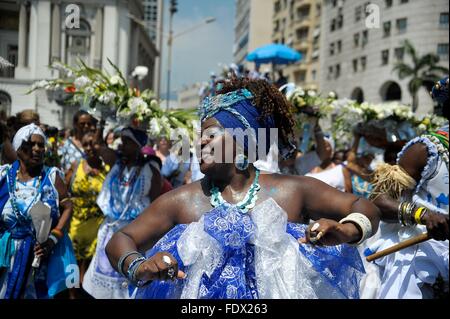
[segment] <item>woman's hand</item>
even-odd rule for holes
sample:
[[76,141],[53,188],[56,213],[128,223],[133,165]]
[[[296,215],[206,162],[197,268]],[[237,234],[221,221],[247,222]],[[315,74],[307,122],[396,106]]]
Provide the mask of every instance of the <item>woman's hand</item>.
[[151,257],[139,266],[136,273],[136,279],[146,282],[153,280],[163,281],[179,279],[184,279],[186,275],[184,272],[178,270],[178,265],[177,261],[170,253],[166,252],[159,252]]
[[444,241],[449,239],[449,216],[438,213],[427,211],[422,218],[422,222],[426,226],[428,234],[434,239]]
[[358,241],[361,237],[361,234],[357,227],[352,223],[346,223],[342,224],[330,219],[321,219],[309,225],[309,226],[305,233],[306,238],[300,238],[299,243],[303,244],[307,243],[322,246],[322,245],[329,246],[333,246],[345,243],[354,242]]
[[46,259],[51,253],[52,252],[55,245],[55,243],[50,239],[46,239],[48,240],[43,243],[39,244],[40,243],[36,243],[34,250],[35,257],[41,258],[42,259]]

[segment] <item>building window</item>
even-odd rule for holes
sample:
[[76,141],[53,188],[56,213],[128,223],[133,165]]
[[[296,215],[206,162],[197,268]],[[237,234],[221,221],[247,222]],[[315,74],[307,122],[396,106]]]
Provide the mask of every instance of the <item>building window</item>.
[[364,30],[362,34],[362,47],[365,47],[367,45],[368,41],[368,30]]
[[333,67],[331,66],[328,67],[327,80],[331,80],[332,79],[333,71]]
[[409,0],[400,0],[400,4],[405,4],[409,2]]
[[316,70],[312,70],[311,72],[312,80],[315,81],[317,76],[317,71]]
[[395,48],[394,52],[395,58],[396,56],[397,61],[403,61],[404,55],[404,48],[402,47],[398,48]]
[[367,57],[363,56],[365,57],[361,57],[361,69],[364,70],[366,69],[367,61]]
[[342,41],[340,40],[338,41],[337,42],[337,53],[341,53],[342,49]]
[[449,55],[449,44],[447,43],[439,43],[437,49],[437,53],[440,57],[442,59],[448,59]]
[[352,63],[353,67],[353,72],[357,72],[358,70],[358,59],[353,59]]
[[0,91],[0,111],[5,113],[7,117],[8,116],[9,116],[11,112],[11,96],[7,93],[3,91]]
[[362,6],[357,6],[355,9],[355,22],[357,22],[361,20],[362,12]]
[[368,7],[371,3],[370,2],[366,2],[364,5],[365,16],[368,17],[370,13],[371,12],[367,10],[367,5]]
[[282,2],[278,1],[274,3],[274,11],[276,15],[281,9],[281,3]]
[[78,58],[89,64],[91,41],[91,28],[89,24],[86,20],[82,19],[80,21],[80,29],[66,29],[66,63],[74,67],[78,62]]
[[448,28],[449,24],[449,14],[448,12],[446,13],[441,13],[440,16],[440,21],[439,23],[441,27],[445,27]]
[[383,23],[383,36],[385,37],[389,37],[391,34],[391,22],[389,21]]
[[303,21],[309,18],[310,12],[310,6],[308,5],[300,7],[297,11],[297,17],[299,21]]
[[302,83],[306,81],[306,71],[304,70],[300,70],[302,71],[295,72],[294,78],[295,76],[295,82],[298,83]]
[[344,20],[344,16],[342,14],[338,16],[337,21],[337,29],[339,29],[343,27]]
[[401,33],[405,33],[407,29],[407,18],[403,18],[401,19],[397,19],[396,23],[398,32]]
[[392,7],[393,3],[393,0],[385,0],[385,7],[388,8]]
[[320,17],[321,15],[321,5],[322,4],[318,3],[316,5],[316,17]]
[[307,28],[301,28],[296,31],[297,40],[301,42],[306,41],[307,41],[309,32],[309,28],[305,27]]
[[335,48],[335,43],[331,43],[329,49],[329,55],[332,56],[333,56],[335,51],[334,52]]
[[335,31],[336,27],[336,19],[332,19],[330,27],[330,31],[332,32]]
[[340,67],[340,64],[337,64],[335,68],[336,68],[335,77],[336,79],[340,77],[340,69],[341,71]]
[[359,45],[360,34],[359,33],[355,33],[357,34],[354,34],[354,47],[358,47]]
[[387,65],[389,62],[389,50],[384,50],[381,52],[382,64],[383,65]]

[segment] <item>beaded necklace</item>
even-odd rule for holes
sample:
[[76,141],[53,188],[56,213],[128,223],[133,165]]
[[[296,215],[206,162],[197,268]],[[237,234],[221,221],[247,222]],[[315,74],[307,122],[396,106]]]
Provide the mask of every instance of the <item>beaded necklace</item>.
[[[37,189],[36,193],[32,192],[32,196],[34,196],[27,208],[25,210],[21,210],[17,202],[17,198],[18,186],[17,184],[19,171],[17,171],[15,178],[11,181],[9,183],[10,200],[12,209],[14,213],[18,219],[18,221],[24,222],[30,219],[30,216],[26,215],[28,211],[36,200],[42,191],[42,185],[43,187],[42,178],[41,174],[37,179],[37,186],[36,183],[36,177],[33,183],[33,187]],[[44,179],[48,176],[46,173]]]
[[260,189],[259,178],[260,172],[257,168],[255,178],[252,184],[243,200],[233,205],[225,201],[220,192],[218,187],[213,185],[210,191],[211,195],[211,199],[210,201],[211,205],[215,208],[223,204],[227,204],[229,205],[238,207],[243,213],[247,213],[250,210],[255,207],[256,202],[258,198],[257,194]]

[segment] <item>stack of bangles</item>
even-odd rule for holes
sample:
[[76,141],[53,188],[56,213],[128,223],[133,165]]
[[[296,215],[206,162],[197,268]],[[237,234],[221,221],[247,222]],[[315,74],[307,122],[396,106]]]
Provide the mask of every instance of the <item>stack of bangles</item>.
[[[141,287],[145,285],[145,282],[137,279],[136,276],[137,271],[140,266],[147,260],[144,255],[136,251],[131,251],[122,255],[118,262],[117,267],[118,270],[121,275],[125,277],[132,283],[137,287]],[[126,275],[123,269],[125,261],[128,257],[133,256],[131,255],[136,255],[137,257],[131,261],[128,267],[128,268]]]
[[409,202],[402,202],[399,204],[398,211],[398,219],[401,224],[405,226],[423,225],[422,219],[424,215],[428,212],[428,209],[422,206],[416,207],[413,203]]
[[62,230],[56,228],[52,230],[51,230],[50,234],[48,238],[52,240],[53,241],[55,245],[63,238],[64,234]]

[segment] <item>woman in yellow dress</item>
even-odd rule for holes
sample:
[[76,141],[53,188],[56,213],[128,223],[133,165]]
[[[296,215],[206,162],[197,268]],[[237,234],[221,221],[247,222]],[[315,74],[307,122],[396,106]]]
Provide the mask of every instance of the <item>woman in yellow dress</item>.
[[[99,227],[103,221],[103,215],[96,202],[97,197],[100,192],[107,173],[110,167],[103,162],[94,146],[95,142],[95,134],[89,133],[82,138],[82,144],[86,158],[74,163],[66,176],[66,181],[70,188],[74,207],[70,230],[70,237],[72,241],[80,272],[80,283],[82,282],[84,275],[95,252],[97,239],[97,235]],[[71,297],[77,297],[75,291],[71,291]]]

